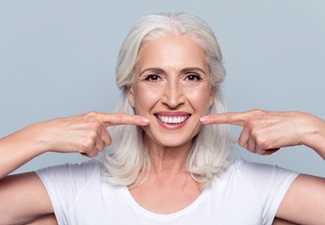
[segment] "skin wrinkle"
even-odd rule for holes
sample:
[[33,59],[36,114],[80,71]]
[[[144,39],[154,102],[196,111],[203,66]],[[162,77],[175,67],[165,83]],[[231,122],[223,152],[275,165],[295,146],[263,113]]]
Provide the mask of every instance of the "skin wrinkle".
[[[176,90],[175,89],[177,85],[175,81],[174,80],[170,81],[171,79],[166,77],[166,83],[170,85],[168,86],[167,84],[167,92],[169,92],[176,91]],[[141,61],[142,54],[142,50],[147,46],[154,41],[152,41],[145,44],[139,53],[138,62],[135,73],[138,74],[140,69],[139,66],[139,61]],[[141,85],[142,79],[137,79],[136,77],[136,83],[130,88],[130,92],[136,92],[137,90]],[[169,106],[171,110],[175,110],[179,109],[176,107],[180,107],[181,104],[177,104],[179,105],[168,105],[168,108]],[[170,65],[166,66],[166,60],[163,60],[160,67],[167,68],[171,67]],[[173,60],[169,63],[173,66],[177,68],[180,66],[176,64],[178,63],[173,63],[177,60]],[[161,101],[168,101],[168,100],[165,94],[160,98],[163,99],[165,99]],[[139,112],[139,110],[137,110],[141,107],[137,107],[135,104],[135,109],[138,114]],[[191,92],[192,96],[197,97],[194,92]],[[178,90],[177,91],[178,92],[183,92],[188,90]],[[208,83],[207,80],[203,80],[202,82]],[[181,94],[181,99],[184,98],[182,93]],[[191,107],[192,106],[193,108],[193,106],[190,101],[189,103]],[[203,60],[204,61],[203,66],[205,66],[206,62]],[[148,91],[147,96],[150,96],[150,94]],[[150,63],[150,67],[149,65],[148,68],[152,68]],[[164,70],[160,69],[159,72],[163,71]],[[211,90],[211,88],[207,88],[207,90]],[[173,75],[174,77],[174,73],[176,74],[176,72],[174,72],[173,71]],[[170,95],[174,97],[173,93],[172,95],[171,93]],[[160,90],[154,90],[155,92]],[[175,93],[175,95],[178,94],[180,93]],[[204,70],[208,70],[205,68],[204,68]],[[174,102],[175,100],[174,98],[174,100],[172,99]],[[200,122],[199,125],[201,126]],[[203,53],[200,54],[203,55]],[[188,69],[189,68],[185,69],[188,70]],[[165,82],[165,81],[163,82],[164,84]],[[178,75],[178,70],[177,73]]]
[[[144,140],[149,152],[151,162],[151,169],[145,182],[134,188],[130,189],[131,194],[140,205],[155,212],[168,213],[177,211],[191,204],[200,194],[202,190],[199,185],[188,172],[187,161],[196,136],[203,126],[199,118],[208,114],[214,99],[214,92],[209,75],[209,68],[204,51],[188,36],[168,35],[149,41],[140,49],[136,65],[134,69],[134,83],[128,90],[129,101],[137,114],[150,119],[150,123],[144,129]],[[163,124],[156,116],[179,116],[190,115],[182,124]],[[164,201],[163,199],[176,199],[173,203]],[[157,202],[164,207],[158,209]],[[159,187],[159,192],[152,192],[157,189]]]

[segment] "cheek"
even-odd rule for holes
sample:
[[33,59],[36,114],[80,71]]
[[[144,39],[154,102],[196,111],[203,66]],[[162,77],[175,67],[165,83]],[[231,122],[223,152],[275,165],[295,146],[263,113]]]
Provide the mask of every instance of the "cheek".
[[134,93],[134,105],[137,114],[143,115],[149,112],[150,109],[159,101],[160,97],[159,91],[158,90],[154,90],[147,88],[138,88]]
[[207,92],[206,89],[204,90],[200,90],[194,91],[192,90],[188,96],[189,101],[193,103],[192,104],[196,105],[196,107],[201,109],[202,110],[207,110],[207,112],[213,103],[213,96],[211,96],[211,92]]

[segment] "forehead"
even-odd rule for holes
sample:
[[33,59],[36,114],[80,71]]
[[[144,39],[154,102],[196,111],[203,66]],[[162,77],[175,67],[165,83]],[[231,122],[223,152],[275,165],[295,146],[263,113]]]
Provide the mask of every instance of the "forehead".
[[196,67],[201,67],[202,69],[207,67],[207,58],[203,50],[199,45],[195,43],[191,37],[183,35],[165,35],[165,36],[148,41],[140,48],[137,59],[136,67],[140,69],[146,67],[171,67],[175,68]]

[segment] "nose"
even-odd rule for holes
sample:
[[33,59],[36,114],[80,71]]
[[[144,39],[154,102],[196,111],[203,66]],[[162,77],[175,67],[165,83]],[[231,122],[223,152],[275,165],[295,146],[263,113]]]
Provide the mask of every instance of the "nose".
[[177,82],[170,82],[165,86],[163,96],[162,94],[161,102],[169,107],[169,108],[174,109],[183,104],[184,104],[185,100],[184,90],[183,89],[181,85]]

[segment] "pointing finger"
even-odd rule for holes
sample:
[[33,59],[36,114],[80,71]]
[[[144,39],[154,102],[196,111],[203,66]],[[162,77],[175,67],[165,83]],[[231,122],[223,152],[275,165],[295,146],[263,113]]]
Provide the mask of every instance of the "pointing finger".
[[150,120],[146,118],[138,115],[134,115],[122,113],[111,113],[107,114],[103,113],[99,113],[98,112],[97,117],[106,127],[117,125],[133,125],[144,126],[148,125],[149,121]]
[[248,112],[226,112],[228,113],[223,113],[211,115],[208,115],[200,118],[200,121],[204,124],[206,125],[211,124],[228,124],[242,126],[243,128],[247,122],[250,116],[250,113]]

